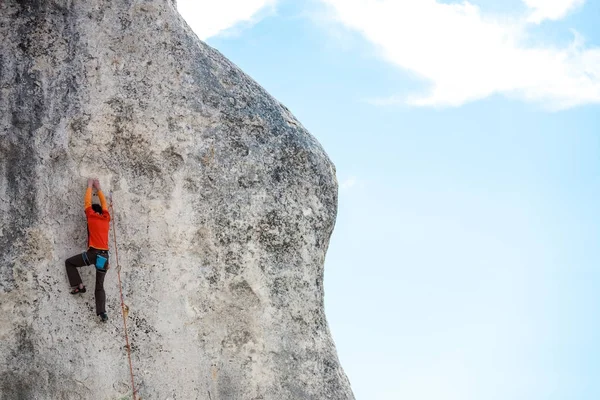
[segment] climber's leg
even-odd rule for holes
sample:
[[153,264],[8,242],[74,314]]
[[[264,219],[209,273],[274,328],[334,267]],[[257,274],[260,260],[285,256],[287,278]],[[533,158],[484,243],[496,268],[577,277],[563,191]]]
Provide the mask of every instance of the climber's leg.
[[69,281],[71,287],[78,287],[82,288],[83,286],[81,278],[79,273],[77,270],[78,267],[89,265],[84,259],[83,254],[81,254],[68,258],[65,262],[66,269]]
[[98,316],[106,312],[105,308],[106,296],[105,291],[103,285],[106,272],[102,270],[96,269],[96,277],[95,294],[96,312]]

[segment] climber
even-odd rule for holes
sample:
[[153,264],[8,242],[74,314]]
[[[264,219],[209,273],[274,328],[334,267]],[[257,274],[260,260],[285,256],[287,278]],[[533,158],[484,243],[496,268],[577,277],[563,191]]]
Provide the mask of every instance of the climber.
[[[88,266],[93,264],[96,268],[95,299],[97,316],[100,316],[102,322],[106,322],[108,318],[105,307],[106,299],[105,291],[103,285],[106,273],[110,267],[108,260],[108,246],[110,215],[108,211],[106,200],[100,186],[98,179],[88,179],[88,186],[85,195],[84,202],[84,206],[88,227],[88,247],[87,251],[67,259],[65,263],[68,278],[72,289],[71,294],[85,293],[86,289],[77,270],[78,267]],[[100,204],[92,204],[92,188],[96,189]]]

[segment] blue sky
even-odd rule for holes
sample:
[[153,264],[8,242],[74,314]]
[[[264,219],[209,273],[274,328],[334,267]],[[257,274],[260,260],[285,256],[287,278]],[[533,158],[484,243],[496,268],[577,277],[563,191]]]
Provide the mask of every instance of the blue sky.
[[214,46],[285,104],[323,145],[336,166],[340,185],[339,214],[324,269],[327,316],[341,362],[359,400],[590,400],[600,398],[600,209],[600,24],[600,0],[523,0],[458,2],[426,0],[308,0],[304,1],[224,0],[218,2],[178,0],[180,11],[201,39]]

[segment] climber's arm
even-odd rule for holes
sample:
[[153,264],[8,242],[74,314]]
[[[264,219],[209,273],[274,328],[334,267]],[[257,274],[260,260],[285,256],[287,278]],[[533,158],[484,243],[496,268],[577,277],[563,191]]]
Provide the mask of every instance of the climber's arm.
[[97,190],[97,194],[99,198],[103,212],[107,214],[108,216],[108,207],[105,196],[104,195],[101,189],[100,184],[98,179],[93,180],[93,185]]
[[97,194],[98,195],[100,202],[101,206],[103,211],[107,211],[108,209],[106,200],[104,195],[102,191],[98,187]]
[[88,186],[85,194],[84,201],[84,210],[86,210],[92,206],[92,191],[93,181],[92,179],[88,179]]

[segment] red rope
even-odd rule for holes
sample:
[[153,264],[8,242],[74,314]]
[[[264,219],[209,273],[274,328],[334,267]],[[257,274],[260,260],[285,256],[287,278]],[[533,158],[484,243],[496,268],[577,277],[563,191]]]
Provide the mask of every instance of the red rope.
[[126,320],[126,316],[124,299],[122,289],[121,277],[120,272],[121,268],[119,263],[116,233],[116,226],[113,206],[112,191],[110,194],[110,209],[111,216],[113,223],[113,236],[115,255],[117,266],[118,281],[120,294],[122,315],[123,319],[124,329],[128,358],[131,380],[132,388],[133,400],[136,400],[136,391],[135,387],[133,370],[131,356],[131,350],[129,342],[127,326]]

